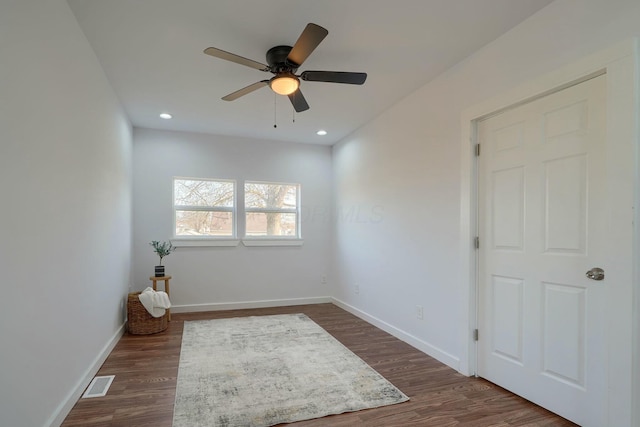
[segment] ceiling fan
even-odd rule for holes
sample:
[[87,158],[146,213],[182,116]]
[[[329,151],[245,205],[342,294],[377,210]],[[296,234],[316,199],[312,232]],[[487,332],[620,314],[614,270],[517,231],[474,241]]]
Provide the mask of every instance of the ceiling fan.
[[226,101],[232,101],[265,86],[269,85],[274,92],[278,94],[288,96],[296,112],[301,112],[307,110],[309,106],[300,90],[300,79],[307,81],[338,83],[362,85],[367,77],[367,73],[353,72],[325,71],[305,71],[298,75],[294,74],[297,70],[328,34],[327,29],[309,22],[293,46],[282,45],[273,47],[267,51],[266,58],[268,65],[231,53],[212,47],[205,49],[203,53],[222,59],[274,74],[275,76],[268,80],[259,81],[227,95],[221,98]]

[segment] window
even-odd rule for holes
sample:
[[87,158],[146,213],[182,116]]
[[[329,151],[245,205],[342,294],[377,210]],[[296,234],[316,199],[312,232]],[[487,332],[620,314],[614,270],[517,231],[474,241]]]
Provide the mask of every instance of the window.
[[300,186],[296,184],[291,184],[256,182],[246,182],[244,186],[245,198],[245,237],[294,238],[300,238],[299,215]]
[[191,238],[206,237],[235,237],[235,182],[228,180],[218,180],[174,178],[174,199],[175,237]]

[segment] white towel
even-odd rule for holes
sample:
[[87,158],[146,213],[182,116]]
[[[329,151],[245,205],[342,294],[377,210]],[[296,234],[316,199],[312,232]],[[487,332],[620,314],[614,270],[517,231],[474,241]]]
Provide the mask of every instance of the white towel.
[[152,316],[157,318],[162,317],[165,313],[167,309],[171,307],[171,304],[168,295],[163,291],[154,291],[152,287],[147,287],[138,297],[140,301],[145,308]]

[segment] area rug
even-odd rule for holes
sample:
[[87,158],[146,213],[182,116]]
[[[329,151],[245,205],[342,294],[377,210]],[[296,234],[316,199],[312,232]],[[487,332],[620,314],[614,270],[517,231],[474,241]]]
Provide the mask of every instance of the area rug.
[[173,422],[173,427],[243,426],[260,427],[315,418],[404,402],[409,398],[304,314],[260,316],[185,322],[179,366]]

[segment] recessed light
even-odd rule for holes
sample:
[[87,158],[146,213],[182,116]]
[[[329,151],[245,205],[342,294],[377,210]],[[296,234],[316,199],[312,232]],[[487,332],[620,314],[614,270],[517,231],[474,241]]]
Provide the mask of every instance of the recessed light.
[[161,113],[159,116],[163,119],[167,119],[167,120],[172,118],[172,115],[168,113]]
[[321,136],[327,135],[327,131],[323,130],[318,130],[316,133]]

